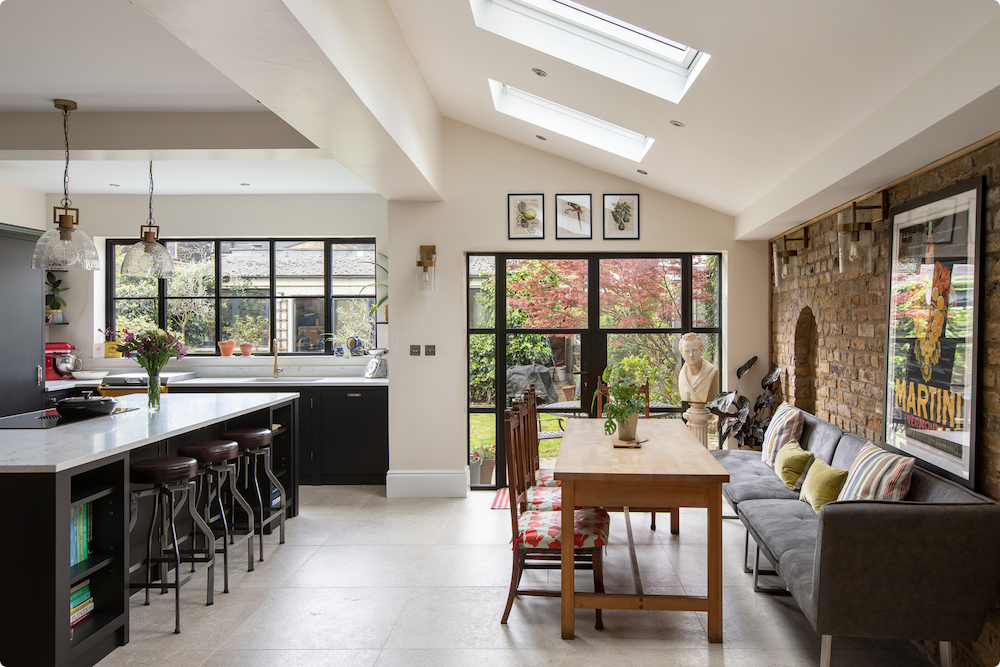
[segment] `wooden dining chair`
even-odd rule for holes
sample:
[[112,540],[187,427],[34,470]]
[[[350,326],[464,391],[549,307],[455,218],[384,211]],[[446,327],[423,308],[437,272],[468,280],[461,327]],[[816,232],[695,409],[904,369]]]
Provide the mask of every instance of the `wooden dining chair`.
[[[530,479],[531,471],[524,468],[530,463],[527,441],[527,407],[515,400],[515,405],[505,411],[504,423],[507,458],[513,551],[511,580],[508,599],[501,623],[506,624],[515,598],[520,595],[561,597],[561,589],[523,589],[519,587],[523,571],[527,569],[560,569],[561,547],[563,536],[561,512],[532,510],[528,505],[525,481]],[[586,509],[574,511],[573,539],[575,547],[574,569],[593,570],[595,592],[603,593],[603,549],[607,544],[611,517],[602,509]],[[597,609],[595,627],[603,629],[602,612]]]
[[[537,397],[533,384],[523,392],[522,403],[527,406],[529,426],[527,434],[527,438],[534,468],[534,486],[551,487],[557,487],[561,484],[553,478],[553,470],[549,468],[542,469],[539,449],[543,434],[545,438],[551,437],[553,432],[542,432],[540,415],[537,410]],[[562,433],[558,432],[556,436],[561,437]],[[559,424],[562,426],[562,419]]]

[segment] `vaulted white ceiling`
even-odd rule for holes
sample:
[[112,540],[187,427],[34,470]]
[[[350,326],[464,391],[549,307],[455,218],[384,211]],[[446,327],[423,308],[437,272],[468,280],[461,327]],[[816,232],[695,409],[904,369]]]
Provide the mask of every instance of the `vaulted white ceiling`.
[[[680,104],[673,104],[475,27],[469,0],[128,0],[4,0],[0,6],[0,182],[51,192],[61,191],[61,127],[53,98],[74,99],[81,108],[71,116],[74,192],[145,192],[144,160],[170,161],[156,187],[161,193],[304,192],[378,192],[391,199],[438,199],[440,116],[447,117],[735,216],[739,238],[766,238],[1000,129],[1000,4],[994,0],[845,0],[836,3],[774,0],[766,5],[738,1],[588,0],[588,6],[711,54],[711,60]],[[656,139],[641,164],[615,156],[495,112],[487,80],[492,78]]]

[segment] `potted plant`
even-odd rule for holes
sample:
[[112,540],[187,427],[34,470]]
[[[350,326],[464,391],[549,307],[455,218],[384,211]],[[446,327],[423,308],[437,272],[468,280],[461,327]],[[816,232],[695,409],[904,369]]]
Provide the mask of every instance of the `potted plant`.
[[735,391],[721,393],[706,405],[707,410],[721,418],[720,448],[730,434],[736,439],[739,449],[761,449],[767,427],[773,414],[773,408],[781,399],[778,389],[779,367],[774,365],[761,381],[763,391],[754,402],[752,415],[750,400],[738,392],[739,380],[753,368],[758,359],[755,355],[737,370],[737,386]]
[[63,323],[62,308],[67,304],[59,295],[69,289],[61,286],[63,281],[57,277],[53,271],[46,272],[46,284],[47,292],[45,298],[46,311],[45,312],[45,322],[49,324]]
[[482,444],[476,447],[475,451],[480,460],[479,484],[489,484],[492,480],[496,464],[495,455],[495,442],[491,442]]
[[[655,370],[648,360],[639,356],[629,356],[617,363],[606,368],[602,375],[602,380],[607,387],[608,400],[605,404],[603,411],[607,418],[605,422],[605,431],[607,435],[613,434],[617,427],[619,440],[634,440],[639,412],[645,412],[646,399],[642,391],[643,387],[654,374]],[[594,401],[598,398],[595,392]]]
[[119,345],[117,341],[118,333],[115,329],[104,330],[98,329],[98,332],[104,335],[106,341],[103,343],[104,357],[107,358],[120,358],[123,356],[121,351],[119,351]]

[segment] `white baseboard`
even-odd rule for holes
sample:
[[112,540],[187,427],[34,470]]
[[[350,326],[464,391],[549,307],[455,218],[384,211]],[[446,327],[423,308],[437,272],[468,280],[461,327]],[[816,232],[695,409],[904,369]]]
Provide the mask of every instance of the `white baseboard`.
[[387,498],[467,497],[469,490],[469,470],[467,466],[465,470],[391,470],[386,473],[386,494]]

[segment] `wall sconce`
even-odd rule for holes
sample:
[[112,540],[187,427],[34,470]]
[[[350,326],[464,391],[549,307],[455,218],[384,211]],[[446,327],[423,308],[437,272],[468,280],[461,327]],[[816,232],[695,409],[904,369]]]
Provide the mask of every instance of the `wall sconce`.
[[417,269],[417,290],[425,292],[433,292],[435,288],[436,245],[420,245],[419,258],[416,263]]
[[[838,212],[838,239],[840,274],[864,274],[873,272],[873,222],[888,218],[888,200],[887,193],[883,191],[877,195],[877,204],[869,206],[860,206],[854,201],[849,209]],[[858,221],[858,211],[871,211],[871,221]]]
[[795,287],[797,280],[798,269],[797,265],[798,249],[788,247],[788,242],[802,242],[803,248],[807,247],[807,230],[803,227],[801,238],[788,238],[783,236],[772,244],[772,251],[774,267],[774,287]]

